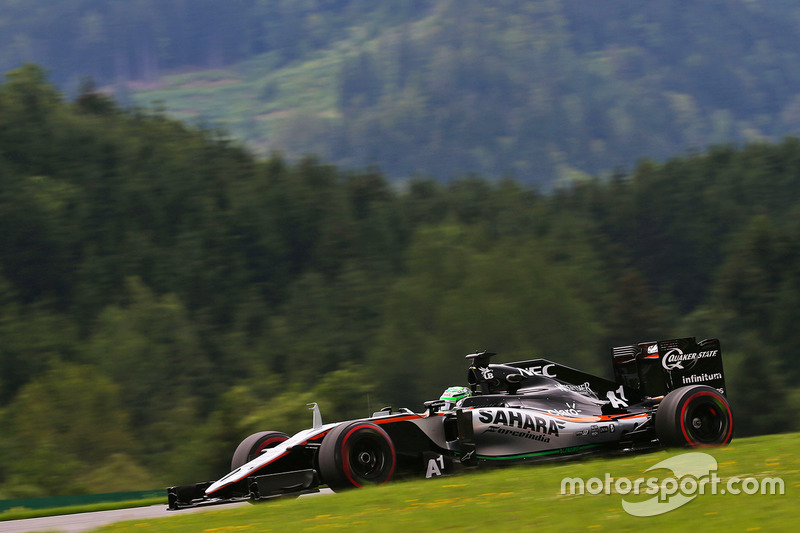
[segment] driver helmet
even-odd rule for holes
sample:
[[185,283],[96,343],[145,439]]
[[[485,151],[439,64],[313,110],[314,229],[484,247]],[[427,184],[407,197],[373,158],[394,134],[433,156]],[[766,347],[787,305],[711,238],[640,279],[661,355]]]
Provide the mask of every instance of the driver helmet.
[[471,391],[469,388],[461,386],[453,386],[455,387],[450,387],[445,390],[439,398],[445,402],[442,410],[452,410],[458,402],[467,397],[471,396]]

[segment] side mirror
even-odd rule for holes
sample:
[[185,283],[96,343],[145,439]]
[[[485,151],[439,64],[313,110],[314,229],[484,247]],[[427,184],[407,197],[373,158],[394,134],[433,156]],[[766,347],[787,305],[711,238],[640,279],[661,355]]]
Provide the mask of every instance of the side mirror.
[[439,411],[441,407],[445,406],[445,400],[438,399],[435,400],[424,402],[424,406],[428,409],[429,416],[432,416],[435,412]]

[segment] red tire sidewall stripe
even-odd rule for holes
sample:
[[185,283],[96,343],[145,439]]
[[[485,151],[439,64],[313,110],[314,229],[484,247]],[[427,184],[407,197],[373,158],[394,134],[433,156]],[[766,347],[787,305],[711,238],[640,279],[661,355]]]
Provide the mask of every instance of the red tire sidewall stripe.
[[258,447],[254,451],[252,455],[256,456],[260,454],[262,451],[287,440],[289,440],[285,437],[279,436],[273,436],[260,443]]
[[[347,448],[347,441],[353,433],[360,429],[365,428],[373,431],[377,428],[371,424],[360,424],[349,429],[343,439],[339,450],[341,455],[343,471],[347,479],[355,487],[361,488],[364,486],[356,481],[353,477],[349,462],[349,454]],[[384,484],[392,478],[396,462],[396,456],[394,447],[387,435],[378,433],[384,438],[390,449],[392,462],[390,471],[387,479],[379,484]]]
[[719,395],[709,391],[700,391],[691,395],[683,404],[680,415],[680,427],[685,440],[689,444],[693,447],[714,447],[719,445],[711,444],[695,443],[689,436],[686,429],[686,424],[685,415],[687,407],[695,397],[708,396],[717,401],[720,401],[724,407],[727,415],[726,418],[728,422],[728,432],[721,444],[729,442],[732,433],[733,423],[732,417],[730,414],[730,409],[725,402]]

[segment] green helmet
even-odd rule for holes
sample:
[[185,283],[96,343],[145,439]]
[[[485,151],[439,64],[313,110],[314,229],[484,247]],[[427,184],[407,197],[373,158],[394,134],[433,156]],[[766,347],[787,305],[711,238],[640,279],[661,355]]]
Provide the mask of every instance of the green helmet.
[[453,387],[450,387],[445,390],[440,397],[440,400],[445,400],[444,410],[452,409],[456,403],[464,398],[471,396],[471,391],[469,388],[461,386],[457,386]]

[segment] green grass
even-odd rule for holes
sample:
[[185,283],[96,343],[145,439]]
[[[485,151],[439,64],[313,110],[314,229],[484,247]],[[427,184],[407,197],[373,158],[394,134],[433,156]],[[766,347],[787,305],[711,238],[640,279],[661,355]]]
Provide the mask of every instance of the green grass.
[[[155,531],[183,532],[286,531],[431,531],[445,529],[453,531],[665,531],[793,531],[800,520],[800,508],[797,504],[800,486],[800,433],[736,440],[729,446],[708,451],[718,462],[717,475],[725,481],[733,477],[781,477],[785,485],[785,495],[699,495],[691,502],[666,514],[647,518],[629,516],[621,506],[622,495],[560,495],[563,477],[604,478],[606,471],[615,478],[624,477],[632,479],[657,475],[645,470],[665,458],[686,452],[680,449],[620,457],[524,466],[479,472],[427,481],[396,482],[385,486],[319,497],[275,501],[227,510],[223,506],[204,512],[172,516],[166,519],[125,522],[102,528],[102,532]],[[630,500],[647,498],[626,496]]]
[[[160,107],[171,117],[191,124],[219,128],[259,155],[268,155],[272,150],[291,151],[292,147],[286,145],[286,136],[291,139],[295,128],[303,129],[311,122],[318,126],[342,119],[338,105],[340,72],[344,60],[366,49],[374,51],[378,45],[378,39],[355,27],[349,37],[334,43],[330,47],[310,52],[301,59],[288,64],[280,64],[273,53],[260,54],[222,69],[209,69],[169,73],[150,83],[131,82],[126,88],[134,105],[144,108]],[[313,147],[295,146],[300,152],[314,151]]]
[[300,62],[276,68],[274,59],[269,53],[257,56],[224,70],[205,70],[165,75],[150,87],[132,85],[132,96],[134,104],[147,108],[155,104],[163,107],[171,117],[191,123],[221,128],[259,153],[268,153],[274,135],[299,112],[322,121],[338,117],[336,100],[339,68],[346,49],[334,48],[318,52]]
[[41,509],[13,508],[0,513],[0,521],[5,521],[44,517],[112,510],[149,506],[159,504],[167,504],[166,496],[162,497],[116,502],[107,502],[75,506]]

